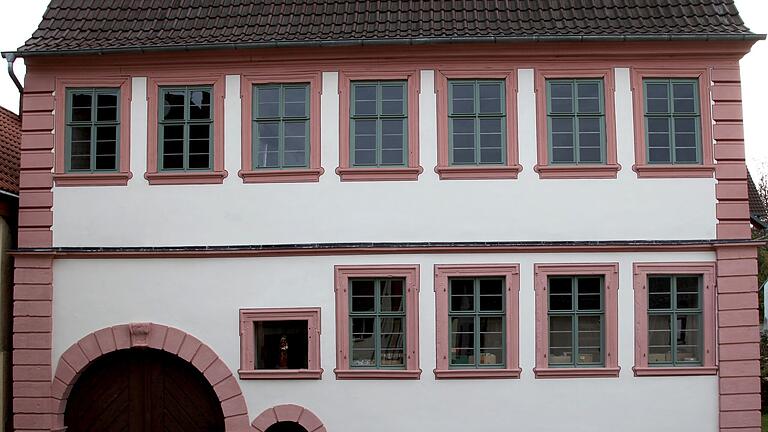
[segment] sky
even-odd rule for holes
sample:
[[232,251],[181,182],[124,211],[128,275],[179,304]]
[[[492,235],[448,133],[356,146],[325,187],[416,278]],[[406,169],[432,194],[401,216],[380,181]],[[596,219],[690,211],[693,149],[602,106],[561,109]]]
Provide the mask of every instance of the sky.
[[[743,106],[744,114],[747,163],[754,176],[768,175],[768,111],[764,102],[768,99],[768,79],[765,71],[768,70],[768,41],[761,41],[753,46],[752,51],[741,60]],[[48,4],[48,0],[25,0],[21,1],[1,0],[0,15],[13,17],[0,25],[0,51],[12,51],[21,46],[36,28]],[[764,34],[768,33],[768,0],[735,0],[738,9],[747,26],[754,32]],[[0,69],[0,105],[16,112],[18,111],[18,92],[6,71],[6,64],[1,64]],[[18,77],[24,78],[23,59],[16,61],[15,70]]]

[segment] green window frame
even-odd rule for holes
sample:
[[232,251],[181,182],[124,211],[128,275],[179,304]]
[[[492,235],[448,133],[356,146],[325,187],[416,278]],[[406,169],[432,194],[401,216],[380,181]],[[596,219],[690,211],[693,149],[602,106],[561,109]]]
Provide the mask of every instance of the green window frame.
[[701,366],[703,357],[703,290],[702,275],[648,275],[648,365],[654,367]]
[[261,169],[287,169],[308,167],[310,152],[310,102],[309,83],[292,83],[288,84],[259,84],[253,86],[252,109],[252,168],[256,170]]
[[387,81],[351,81],[350,102],[350,162],[352,167],[375,167],[406,166],[408,162],[408,88],[406,80],[391,80]]
[[212,86],[175,86],[171,87],[160,87],[159,92],[158,132],[158,164],[159,171],[212,171],[214,152],[213,145],[214,123],[213,90]]
[[72,173],[84,173],[115,172],[119,170],[120,146],[120,118],[121,114],[120,99],[120,90],[113,88],[77,88],[66,90],[65,153],[65,172]]
[[645,137],[646,141],[646,160],[648,164],[701,164],[702,159],[701,117],[700,106],[699,83],[697,79],[654,79],[643,79]]
[[449,368],[506,368],[506,307],[505,290],[506,282],[504,277],[482,277],[468,278],[458,277],[448,279],[449,289],[448,327],[449,349]]
[[548,148],[549,163],[554,165],[561,164],[606,164],[606,130],[604,84],[602,79],[546,79]]
[[505,80],[448,80],[448,129],[449,165],[505,165],[507,156],[506,93]]
[[354,278],[349,280],[349,313],[350,347],[349,365],[351,369],[406,369],[406,306],[406,278]]
[[605,282],[604,276],[594,275],[583,276],[548,276],[548,365],[553,368],[603,367],[605,363]]

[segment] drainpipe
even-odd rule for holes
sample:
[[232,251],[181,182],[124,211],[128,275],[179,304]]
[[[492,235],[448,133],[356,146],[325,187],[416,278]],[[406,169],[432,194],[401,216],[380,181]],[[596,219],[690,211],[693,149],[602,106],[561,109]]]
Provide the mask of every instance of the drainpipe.
[[19,92],[19,116],[23,115],[22,114],[23,102],[23,95],[24,89],[14,72],[13,65],[16,59],[16,55],[13,53],[4,53],[3,57],[5,57],[7,61],[7,65],[8,73],[10,77],[16,86]]

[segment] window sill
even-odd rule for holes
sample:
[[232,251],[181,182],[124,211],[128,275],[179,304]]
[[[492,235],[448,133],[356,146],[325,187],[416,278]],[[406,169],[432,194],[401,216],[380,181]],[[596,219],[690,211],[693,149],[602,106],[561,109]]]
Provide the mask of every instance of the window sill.
[[521,369],[517,368],[512,369],[436,369],[433,371],[436,379],[516,379],[520,377],[521,373]]
[[536,378],[603,378],[619,377],[620,367],[608,367],[606,368],[534,368],[534,373]]
[[599,179],[617,179],[617,173],[622,167],[618,164],[589,164],[585,165],[537,165],[533,168],[539,175],[541,179]]
[[223,184],[223,179],[227,177],[227,171],[208,171],[202,172],[189,171],[185,172],[165,172],[145,173],[144,177],[147,179],[150,185],[180,185],[203,184]]
[[117,172],[115,173],[92,173],[85,174],[69,173],[53,174],[54,182],[57,187],[76,186],[126,186],[129,179],[133,178],[131,172]]
[[635,165],[631,168],[637,173],[638,178],[709,178],[713,177],[715,169],[714,165],[654,165],[645,164],[641,165]]
[[337,167],[336,172],[343,181],[416,181],[423,171],[422,167],[383,167],[365,168]]
[[239,370],[238,372],[240,380],[250,380],[263,379],[267,380],[286,379],[321,379],[323,371],[323,369],[316,370],[302,369],[278,370]]
[[519,172],[523,170],[521,165],[503,166],[439,166],[435,167],[435,171],[439,176],[441,180],[464,180],[487,179],[517,179]]
[[242,178],[244,183],[287,183],[310,182],[318,182],[320,177],[324,172],[323,168],[301,168],[297,169],[286,169],[278,170],[274,169],[256,170],[242,170],[238,172],[238,176]]
[[339,369],[335,369],[336,379],[413,379],[417,380],[420,379],[421,369],[411,370],[353,370],[347,369],[343,370]]
[[717,375],[719,369],[715,366],[705,366],[683,367],[647,367],[633,367],[634,375],[639,377],[642,376],[686,376],[709,375]]

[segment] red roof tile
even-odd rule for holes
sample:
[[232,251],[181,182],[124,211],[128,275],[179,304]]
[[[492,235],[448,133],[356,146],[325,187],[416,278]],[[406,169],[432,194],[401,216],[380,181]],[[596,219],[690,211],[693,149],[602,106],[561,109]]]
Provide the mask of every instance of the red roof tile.
[[19,116],[0,106],[0,190],[6,191],[14,194],[18,194],[19,188],[19,167],[21,135],[21,122]]

